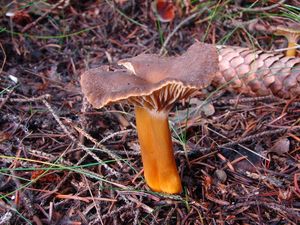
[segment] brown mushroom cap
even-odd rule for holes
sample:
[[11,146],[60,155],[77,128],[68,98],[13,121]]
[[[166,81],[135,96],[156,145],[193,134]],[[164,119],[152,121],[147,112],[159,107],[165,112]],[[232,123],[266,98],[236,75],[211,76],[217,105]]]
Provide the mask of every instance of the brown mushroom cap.
[[[209,78],[209,75],[214,74],[216,69],[216,64],[218,64],[218,54],[216,49],[213,45],[201,43],[197,42],[188,48],[186,52],[179,56],[167,57],[161,57],[157,55],[151,54],[142,54],[132,58],[121,60],[117,63],[126,67],[126,68],[137,76],[151,83],[156,83],[164,79],[170,78],[172,79],[176,78],[184,81],[187,83],[192,83],[197,82],[196,85],[203,86],[203,83],[206,83]],[[201,78],[199,81],[200,76],[203,80],[204,79],[202,84]]]
[[127,100],[135,105],[142,106],[158,111],[163,110],[169,110],[176,100],[185,98],[200,88],[208,86],[219,69],[218,66],[218,54],[216,48],[212,45],[200,43],[194,43],[182,56],[170,57],[160,57],[157,55],[152,55],[142,54],[132,58],[121,60],[120,64],[125,66],[130,71],[108,71],[103,67],[89,70],[81,75],[81,81],[82,90],[90,103],[96,108],[100,108],[108,104],[123,100]]
[[289,41],[297,42],[300,38],[300,28],[299,24],[293,24],[288,27],[280,26],[276,27],[275,35],[285,36]]

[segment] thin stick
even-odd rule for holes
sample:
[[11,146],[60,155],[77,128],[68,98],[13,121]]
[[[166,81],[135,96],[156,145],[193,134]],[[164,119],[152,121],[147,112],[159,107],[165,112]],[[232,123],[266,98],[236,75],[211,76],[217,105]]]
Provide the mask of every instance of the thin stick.
[[[253,154],[257,155],[257,156],[266,160],[269,161],[269,159],[257,153],[251,149],[247,147],[240,144],[242,142],[238,141],[237,145],[252,153]],[[232,141],[231,140],[224,135],[223,135],[216,131],[208,127],[208,131],[209,130],[227,140],[230,140],[231,142],[228,143],[234,142]]]
[[[44,94],[46,95],[37,96],[39,97],[26,98],[22,99],[24,98],[11,98],[7,101],[12,102],[17,102],[22,103],[29,102],[33,102],[45,99],[49,99],[51,96],[48,94]],[[0,98],[0,102],[1,101],[5,100],[5,98]]]
[[249,8],[240,7],[236,7],[237,9],[249,12],[256,12],[267,11],[278,7],[283,4],[285,4],[283,3],[287,0],[281,0],[281,1],[277,3],[270,6],[265,7]]
[[[246,142],[250,140],[254,140],[263,137],[278,134],[283,133],[289,131],[293,131],[300,130],[300,128],[298,125],[297,127],[287,128],[281,128],[274,130],[270,130],[266,131],[240,139],[236,141],[232,141],[224,144],[217,147],[219,149],[228,147],[239,144],[240,143]],[[197,149],[194,149],[187,153],[189,157],[194,157],[198,155],[200,153],[206,153],[212,150],[210,149],[212,148],[201,148]],[[184,155],[185,155],[185,151],[178,151],[177,154]]]
[[201,14],[208,9],[206,8],[208,7],[204,7],[203,9],[198,12],[192,14],[180,22],[168,36],[163,44],[163,45],[160,50],[159,54],[162,55],[166,48],[166,47],[168,44],[170,40],[181,27],[188,22],[192,20],[197,16]]
[[78,132],[89,140],[93,142],[97,148],[99,148],[100,151],[105,153],[109,155],[111,158],[115,159],[119,166],[122,167],[122,164],[120,162],[121,158],[115,154],[111,151],[109,150],[100,143],[102,142],[97,142],[97,140],[95,139],[82,129],[76,126],[73,127],[78,131]]
[[91,156],[98,162],[101,162],[104,167],[111,173],[115,175],[116,175],[120,174],[117,172],[102,161],[100,158],[78,141],[77,140],[68,130],[66,127],[61,121],[52,108],[48,102],[44,99],[42,101],[48,109],[54,118],[63,130],[73,142],[78,144],[78,146],[79,146]]
[[59,2],[54,5],[47,11],[38,18],[33,22],[27,25],[23,28],[21,32],[23,33],[25,32],[34,26],[40,21],[44,18],[52,11],[59,7],[61,4],[65,2],[65,0],[60,0]]
[[4,58],[3,61],[3,62],[0,69],[0,75],[2,73],[4,66],[6,62],[7,58],[5,51],[2,45],[2,43],[0,43],[0,47],[3,53]]

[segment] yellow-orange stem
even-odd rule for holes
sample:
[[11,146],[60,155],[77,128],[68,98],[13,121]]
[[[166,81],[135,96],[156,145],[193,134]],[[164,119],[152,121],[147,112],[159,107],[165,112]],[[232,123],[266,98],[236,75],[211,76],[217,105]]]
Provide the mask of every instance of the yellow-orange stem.
[[297,43],[295,42],[289,42],[288,44],[288,48],[292,48],[287,50],[286,52],[286,56],[296,56],[296,48],[293,48],[293,47],[297,46]]
[[180,193],[182,190],[181,181],[177,169],[172,146],[171,135],[168,123],[168,112],[158,112],[139,107],[135,107],[137,131],[141,148],[142,159],[144,168],[144,175],[147,183],[152,190],[171,194]]

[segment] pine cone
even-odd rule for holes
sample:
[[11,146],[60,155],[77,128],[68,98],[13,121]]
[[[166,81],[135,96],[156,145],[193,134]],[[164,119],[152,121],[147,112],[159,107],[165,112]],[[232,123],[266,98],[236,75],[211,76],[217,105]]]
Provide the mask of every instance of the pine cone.
[[219,65],[220,71],[213,81],[213,84],[222,87],[244,93],[250,95],[260,96],[273,94],[278,97],[285,98],[300,97],[300,58],[291,57],[287,57],[282,54],[268,53],[258,50],[253,50],[246,48],[227,46],[217,46],[219,53]]

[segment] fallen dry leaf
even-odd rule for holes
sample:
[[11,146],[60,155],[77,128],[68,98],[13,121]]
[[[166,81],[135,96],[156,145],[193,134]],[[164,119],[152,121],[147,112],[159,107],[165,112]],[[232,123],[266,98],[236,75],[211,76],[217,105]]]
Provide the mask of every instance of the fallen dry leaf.
[[282,155],[288,152],[290,147],[290,142],[288,138],[282,138],[278,140],[277,140],[274,145],[270,148],[269,152],[271,152],[275,153],[279,155]]

